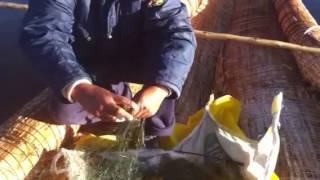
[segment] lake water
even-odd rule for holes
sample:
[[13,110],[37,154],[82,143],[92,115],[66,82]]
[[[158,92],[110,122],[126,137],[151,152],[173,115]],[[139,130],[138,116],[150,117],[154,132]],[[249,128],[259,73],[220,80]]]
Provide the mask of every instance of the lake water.
[[313,16],[314,16],[318,23],[319,25],[320,23],[320,0],[303,0],[303,1],[305,5]]
[[[20,108],[24,104],[37,94],[44,86],[44,84],[32,69],[25,61],[19,50],[17,43],[18,34],[21,21],[24,13],[20,11],[4,9],[0,9],[0,79],[0,123],[6,119]],[[320,0],[304,0],[306,5],[314,16],[320,23]],[[20,2],[25,3],[28,1],[22,0],[14,0],[14,2]]]
[[[7,118],[34,96],[36,95],[43,86],[43,85],[31,69],[29,65],[24,61],[23,57],[20,52],[17,44],[19,28],[24,13],[20,11],[5,9],[0,9],[0,85],[0,110],[0,122]],[[27,1],[14,1],[24,3]]]

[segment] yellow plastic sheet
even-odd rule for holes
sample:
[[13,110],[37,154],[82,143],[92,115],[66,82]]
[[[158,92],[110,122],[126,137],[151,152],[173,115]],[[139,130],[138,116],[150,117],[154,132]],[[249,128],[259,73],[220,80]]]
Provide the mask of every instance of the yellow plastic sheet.
[[117,138],[117,136],[113,135],[104,135],[98,136],[91,134],[86,134],[82,136],[81,136],[79,140],[76,141],[75,145],[75,149],[78,150],[85,149],[96,150],[105,149],[109,149],[113,146],[118,143]]

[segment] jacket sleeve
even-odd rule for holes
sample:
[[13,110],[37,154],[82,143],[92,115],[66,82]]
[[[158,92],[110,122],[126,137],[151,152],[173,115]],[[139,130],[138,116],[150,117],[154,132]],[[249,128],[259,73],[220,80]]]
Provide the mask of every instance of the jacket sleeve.
[[146,34],[145,38],[145,42],[147,53],[147,60],[149,63],[149,73],[153,83],[163,85],[170,88],[173,92],[173,97],[179,97],[184,83],[190,70],[194,57],[196,46],[196,41],[187,12],[186,7],[178,0],[153,0],[147,4],[156,4],[159,2],[163,2],[163,4],[159,6],[147,7],[145,9],[144,33]]
[[91,81],[90,76],[86,73],[81,65],[77,61],[71,45],[73,39],[72,32],[74,21],[74,17],[73,13],[76,5],[76,0],[29,0],[29,8],[24,19],[20,40],[20,45],[23,51],[27,56],[27,58],[40,73],[53,89],[60,92],[65,86],[79,79],[87,79]]

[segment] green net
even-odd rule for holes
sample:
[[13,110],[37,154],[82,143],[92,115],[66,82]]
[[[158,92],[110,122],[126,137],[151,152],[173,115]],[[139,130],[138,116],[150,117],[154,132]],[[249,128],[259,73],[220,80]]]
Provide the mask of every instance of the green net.
[[67,160],[68,173],[69,179],[86,180],[114,180],[141,179],[142,175],[139,172],[138,158],[136,153],[128,153],[128,149],[134,149],[138,150],[144,147],[144,121],[133,120],[135,121],[129,121],[124,131],[121,137],[120,135],[119,142],[115,145],[110,147],[110,149],[102,149],[96,150],[89,147],[81,150],[63,150],[63,153]]

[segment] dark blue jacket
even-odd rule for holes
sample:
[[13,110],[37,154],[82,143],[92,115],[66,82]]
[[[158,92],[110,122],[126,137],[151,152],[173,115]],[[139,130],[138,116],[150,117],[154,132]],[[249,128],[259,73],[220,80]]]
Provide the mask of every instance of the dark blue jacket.
[[29,0],[29,9],[24,20],[22,33],[20,39],[20,43],[22,48],[35,68],[41,72],[51,87],[59,91],[69,83],[79,79],[86,78],[91,80],[90,76],[83,65],[79,61],[78,55],[83,54],[97,48],[98,41],[102,39],[109,40],[114,44],[123,44],[133,48],[135,42],[143,43],[146,59],[154,64],[154,73],[151,75],[153,83],[164,85],[172,89],[175,95],[179,97],[183,85],[193,61],[196,44],[194,34],[187,13],[186,7],[177,0],[74,0]]

